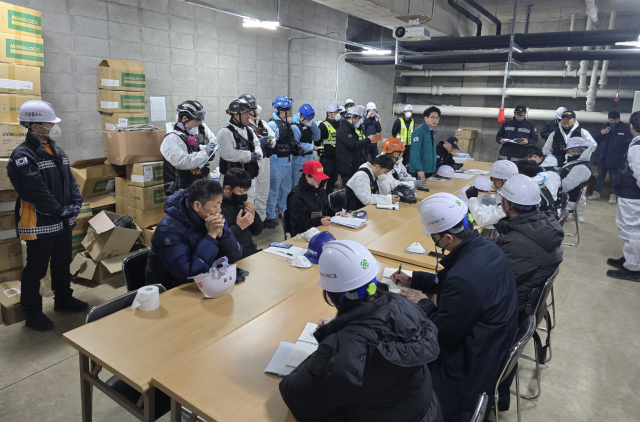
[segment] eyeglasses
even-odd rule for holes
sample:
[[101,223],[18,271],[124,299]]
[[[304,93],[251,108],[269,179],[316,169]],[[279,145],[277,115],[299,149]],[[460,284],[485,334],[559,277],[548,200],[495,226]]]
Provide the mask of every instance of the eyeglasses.
[[438,120],[440,119],[440,116],[428,116],[427,118],[429,119]]

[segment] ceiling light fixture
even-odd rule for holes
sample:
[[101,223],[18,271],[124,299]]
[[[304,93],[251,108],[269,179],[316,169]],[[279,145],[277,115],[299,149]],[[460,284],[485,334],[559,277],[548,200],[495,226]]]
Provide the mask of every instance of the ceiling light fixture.
[[277,21],[264,21],[256,19],[248,18],[243,18],[243,27],[248,28],[260,28],[272,30],[276,30],[281,24]]
[[392,53],[392,51],[390,50],[370,49],[366,49],[360,53],[367,55],[380,55],[380,56],[384,55],[388,55]]
[[640,36],[639,36],[637,41],[629,42],[619,42],[615,43],[615,45],[624,46],[630,46],[638,48],[640,48]]

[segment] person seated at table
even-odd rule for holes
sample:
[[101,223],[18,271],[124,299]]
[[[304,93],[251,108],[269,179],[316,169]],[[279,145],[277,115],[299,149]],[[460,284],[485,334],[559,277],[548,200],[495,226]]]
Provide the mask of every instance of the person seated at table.
[[562,190],[561,185],[561,180],[559,174],[553,170],[545,171],[533,160],[522,159],[516,163],[520,174],[524,175],[532,179],[538,184],[541,194],[541,201],[538,207],[538,211],[548,214],[557,220],[560,213],[562,198],[558,199],[559,193],[561,197]]
[[226,256],[231,264],[242,258],[242,248],[220,212],[223,198],[223,190],[218,182],[207,179],[201,179],[192,183],[188,189],[182,189],[167,198],[164,208],[166,214],[159,223],[152,238],[150,251],[145,273],[147,284],[162,284],[167,290],[191,281],[188,278],[207,272],[216,260]]
[[501,188],[505,181],[512,176],[518,173],[518,169],[515,163],[508,160],[499,160],[494,162],[489,173],[493,186],[493,192],[489,195],[485,195],[482,199],[478,197],[479,193],[478,189],[473,187],[469,188],[465,193],[468,199],[468,205],[469,211],[478,226],[484,228],[493,228],[493,225],[506,216],[505,215],[500,205],[500,199],[493,193]]
[[401,296],[381,291],[383,285],[378,286],[376,279],[380,266],[370,251],[356,241],[344,240],[327,242],[319,259],[320,284],[326,302],[337,309],[337,316],[330,320],[324,319],[320,321],[314,335],[319,344],[318,349],[282,380],[279,387],[283,399],[297,421],[406,421],[443,422],[441,409],[435,394],[428,365],[437,358],[439,351],[436,328],[423,311]]
[[572,215],[580,222],[584,222],[583,214],[586,207],[586,196],[583,190],[592,175],[590,160],[591,154],[595,150],[596,146],[585,139],[580,137],[573,137],[568,140],[566,147],[567,156],[566,163],[559,169],[559,173],[562,180],[562,188],[568,194],[569,198],[567,209],[571,211],[576,210]]
[[[424,233],[431,237],[437,248],[450,252],[439,261],[444,269],[435,274],[416,271],[410,276],[403,273],[392,274],[392,281],[411,288],[400,293],[423,308],[427,316],[437,327],[440,353],[437,359],[429,364],[434,388],[442,407],[445,422],[467,420],[474,411],[479,396],[484,392],[493,392],[509,350],[515,342],[518,329],[518,305],[515,279],[508,259],[495,243],[482,237],[474,228],[466,203],[449,193],[437,193],[420,202],[419,209]],[[428,299],[425,294],[438,294],[438,306]],[[492,408],[493,394],[489,394],[488,410]]]
[[417,179],[408,173],[406,167],[403,163],[402,158],[406,148],[403,142],[398,138],[391,137],[387,139],[383,144],[381,155],[389,155],[394,161],[394,167],[389,173],[383,174],[378,177],[378,185],[382,194],[390,194],[398,185],[402,184],[412,188],[423,188],[427,181]]
[[436,164],[438,168],[443,165],[447,165],[451,166],[455,170],[460,169],[463,165],[463,163],[458,164],[454,159],[453,154],[452,155],[453,150],[459,150],[459,147],[457,146],[458,138],[451,136],[444,141],[440,141],[436,146],[437,162]]
[[223,196],[221,207],[221,213],[226,221],[229,228],[242,247],[242,259],[258,252],[257,246],[253,239],[253,236],[259,236],[263,229],[262,219],[255,211],[254,203],[248,202],[248,192],[251,187],[252,181],[251,177],[248,172],[240,168],[233,168],[228,170],[224,177]]
[[319,161],[310,160],[303,163],[302,173],[297,185],[287,197],[287,208],[289,212],[289,220],[291,229],[290,233],[292,237],[304,232],[313,227],[324,226],[330,226],[330,221],[332,216],[346,216],[339,210],[332,210],[329,204],[328,195],[325,189],[320,187],[321,183],[329,178],[323,171],[323,167]]
[[394,160],[388,155],[378,155],[374,160],[373,164],[366,162],[360,166],[359,170],[355,172],[346,185],[346,204],[348,211],[354,211],[372,204],[382,204],[387,205],[399,202],[400,198],[398,196],[389,194],[381,194],[378,184],[378,179],[381,175],[389,173],[394,167]]

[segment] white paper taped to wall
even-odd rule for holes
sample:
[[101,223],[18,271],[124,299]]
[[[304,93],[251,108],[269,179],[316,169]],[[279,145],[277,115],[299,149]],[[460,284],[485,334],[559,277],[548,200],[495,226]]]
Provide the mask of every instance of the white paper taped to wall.
[[157,122],[159,121],[166,122],[166,110],[165,97],[150,97],[151,121]]

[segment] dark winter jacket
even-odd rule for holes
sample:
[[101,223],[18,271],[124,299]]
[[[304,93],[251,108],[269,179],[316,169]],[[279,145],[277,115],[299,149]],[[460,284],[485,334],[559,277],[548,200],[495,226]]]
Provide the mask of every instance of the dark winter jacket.
[[453,154],[448,151],[444,146],[444,141],[440,141],[436,146],[437,162],[437,166],[438,168],[443,165],[448,165],[455,169],[458,169],[458,165],[453,158]]
[[183,189],[168,197],[165,204],[165,215],[158,225],[152,238],[150,254],[145,273],[147,284],[155,284],[160,283],[168,289],[190,282],[188,278],[207,272],[216,260],[224,256],[228,257],[229,263],[233,263],[240,259],[242,252],[242,248],[229,228],[226,222],[221,236],[215,239],[209,236],[204,222],[193,210],[188,201],[188,190]]
[[25,141],[16,148],[11,155],[7,167],[7,172],[13,186],[18,194],[18,198],[15,204],[16,235],[23,240],[33,240],[58,235],[67,231],[71,231],[76,225],[76,215],[61,216],[68,205],[81,207],[83,199],[70,168],[70,164],[68,158],[62,149],[53,141],[48,141],[53,155],[48,152],[35,135],[29,132]]
[[[412,288],[428,293],[437,293],[438,305],[427,299],[418,302],[438,329],[438,338],[441,351],[438,359],[429,365],[435,390],[443,409],[445,421],[456,421],[464,415],[472,414],[479,396],[484,392],[493,392],[509,349],[514,343],[518,328],[518,305],[514,276],[508,259],[495,243],[485,239],[476,231],[440,261],[444,269],[438,272],[438,283],[432,273],[413,272]],[[489,394],[490,401],[488,409],[492,406],[493,394]]]
[[[336,158],[336,142],[337,132],[339,128],[340,122],[334,120],[324,119],[326,120],[317,125],[320,130],[321,136],[320,140],[314,142],[316,146],[325,148],[318,151],[320,156],[326,159],[335,160]],[[332,129],[331,133],[329,130],[329,125]]]
[[499,143],[503,139],[510,139],[514,140],[522,138],[528,139],[528,144],[522,145],[511,143],[506,143],[502,145],[499,151],[499,155],[509,158],[520,158],[522,154],[522,148],[527,145],[536,145],[538,141],[538,136],[536,128],[533,123],[526,119],[520,122],[519,123],[514,117],[513,119],[506,121],[501,127],[496,136],[496,142]]
[[325,189],[320,188],[316,189],[308,183],[304,174],[300,178],[297,185],[287,197],[287,207],[289,211],[291,228],[291,237],[304,232],[311,228],[320,226],[322,218],[335,215],[329,206],[328,195]]
[[337,167],[339,174],[350,175],[356,172],[359,168],[366,160],[365,149],[372,142],[367,138],[359,140],[359,135],[353,125],[346,120],[342,120],[338,129],[336,144]]
[[224,197],[221,206],[221,212],[224,217],[229,228],[239,243],[242,247],[242,259],[258,252],[257,246],[253,239],[254,236],[260,235],[263,229],[263,223],[258,213],[254,213],[254,221],[250,226],[243,230],[236,223],[239,211],[244,207],[234,205],[229,198]]
[[314,334],[319,343],[319,349],[280,382],[280,391],[283,399],[296,419],[301,422],[311,421],[394,422],[443,421],[432,385],[431,378],[427,364],[438,357],[437,331],[433,323],[426,318],[423,311],[405,298],[394,294],[384,294],[377,299],[340,316],[318,329]]
[[[534,307],[538,295],[547,280],[557,269],[563,258],[561,247],[564,236],[563,230],[558,221],[545,214],[536,211],[511,218],[506,217],[494,225],[500,236],[496,239],[496,243],[508,258],[511,264],[517,287],[519,311],[522,321],[527,301]],[[541,289],[536,292],[532,292],[535,289]]]
[[382,130],[380,122],[375,120],[375,117],[371,118],[365,117],[363,121],[363,129],[365,136],[374,135],[375,135],[382,132]]
[[540,137],[544,142],[559,126],[559,122],[557,119],[553,119],[555,120],[547,121],[543,127],[543,128],[540,133]]
[[[622,122],[615,126],[608,123],[598,128],[593,137],[598,144],[594,156],[594,165],[602,165],[607,169],[622,169],[624,166],[624,157],[628,149],[629,144],[633,137],[630,131],[630,125]],[[600,132],[607,127],[613,128],[608,133],[604,135]]]

